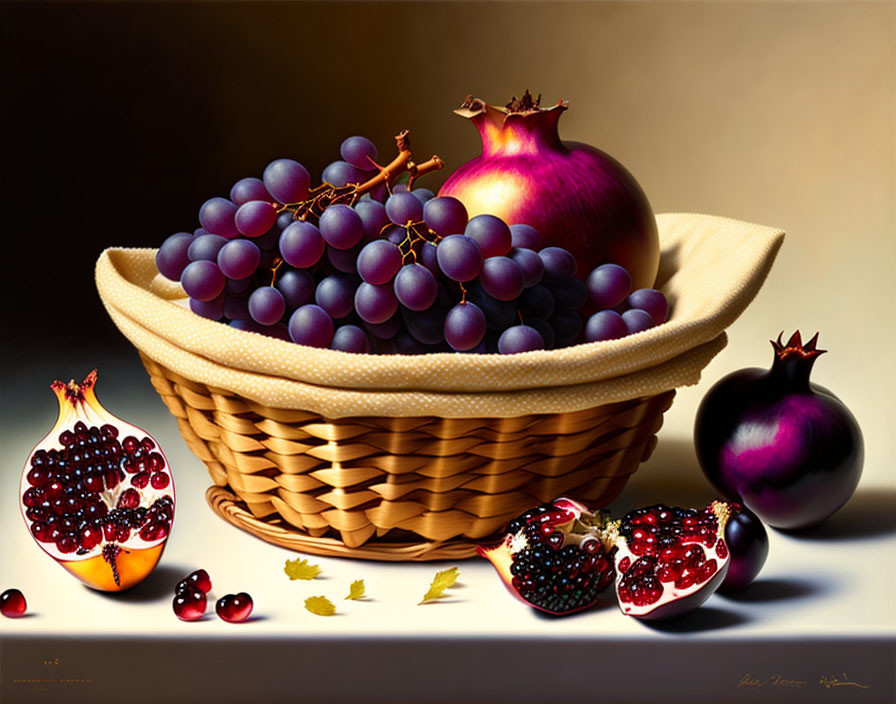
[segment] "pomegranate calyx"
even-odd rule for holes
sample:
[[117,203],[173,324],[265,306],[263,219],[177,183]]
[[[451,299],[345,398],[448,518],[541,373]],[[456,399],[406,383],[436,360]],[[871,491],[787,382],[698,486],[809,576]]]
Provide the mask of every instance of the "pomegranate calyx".
[[776,341],[771,341],[775,355],[771,371],[773,377],[781,380],[794,388],[807,388],[813,366],[817,358],[827,350],[817,349],[818,332],[807,343],[803,344],[799,330],[796,330],[785,345],[782,341],[783,331]]

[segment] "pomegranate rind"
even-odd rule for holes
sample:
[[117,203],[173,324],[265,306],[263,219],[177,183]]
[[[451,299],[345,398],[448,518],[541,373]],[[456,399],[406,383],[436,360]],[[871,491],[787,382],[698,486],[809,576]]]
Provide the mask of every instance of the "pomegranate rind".
[[114,592],[124,591],[143,581],[152,571],[159,562],[165,546],[164,542],[145,549],[123,548],[116,561],[119,578],[119,584],[115,583],[114,574],[109,564],[101,554],[77,561],[60,561],[61,566],[76,577],[87,586],[103,591]]
[[[57,419],[50,431],[36,444],[29,454],[21,475],[19,493],[20,512],[30,534],[32,522],[26,515],[26,509],[21,498],[31,485],[27,477],[34,456],[39,450],[59,449],[58,439],[63,430],[72,429],[79,420],[89,426],[116,425],[120,438],[129,435],[149,437],[155,442],[154,452],[158,452],[164,460],[163,471],[169,478],[168,486],[161,490],[149,489],[140,490],[141,496],[156,500],[166,496],[171,498],[172,511],[176,505],[174,481],[170,463],[161,446],[144,430],[119,418],[104,408],[96,397],[95,388],[98,377],[97,370],[92,370],[82,383],[54,381],[50,386],[59,404]],[[122,550],[114,559],[115,567],[103,557],[103,548],[110,544],[104,540],[83,554],[60,552],[54,543],[43,543],[32,536],[36,544],[65,569],[87,586],[103,591],[116,592],[131,588],[147,577],[158,563],[170,532],[170,524],[168,534],[151,541],[140,540],[137,529],[126,541],[117,544]],[[133,475],[129,475],[120,486],[124,487]]]

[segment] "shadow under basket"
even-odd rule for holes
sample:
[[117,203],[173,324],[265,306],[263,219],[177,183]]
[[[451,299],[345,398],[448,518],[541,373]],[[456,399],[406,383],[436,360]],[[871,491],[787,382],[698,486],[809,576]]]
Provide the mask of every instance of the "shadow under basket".
[[568,494],[597,507],[608,505],[620,492],[631,474],[653,451],[664,412],[671,406],[675,391],[574,412],[504,418],[358,417],[327,419],[310,412],[269,408],[180,376],[140,354],[154,386],[175,418],[190,449],[205,463],[215,483],[205,495],[212,509],[228,522],[271,543],[303,552],[391,561],[458,559],[474,556],[476,544],[498,535],[508,522],[531,506]]

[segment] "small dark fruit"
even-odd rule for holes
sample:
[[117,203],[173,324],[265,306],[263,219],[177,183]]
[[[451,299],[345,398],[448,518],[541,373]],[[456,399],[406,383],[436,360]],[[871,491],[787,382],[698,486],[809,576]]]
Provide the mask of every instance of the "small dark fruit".
[[231,623],[236,623],[245,621],[251,614],[253,607],[253,601],[249,594],[243,592],[236,594],[229,594],[222,597],[216,602],[216,611],[219,617],[224,620]]
[[0,594],[0,613],[9,618],[18,618],[24,615],[27,609],[27,606],[25,598],[21,591],[17,589],[9,589]]
[[730,515],[725,528],[725,541],[732,556],[728,572],[719,589],[724,592],[732,592],[741,590],[748,586],[760,572],[767,558],[769,547],[768,534],[763,524],[755,514],[739,504],[729,503]]
[[207,607],[207,598],[205,594],[197,588],[189,586],[178,591],[173,600],[173,609],[175,614],[180,620],[187,621],[193,621],[197,620],[203,616]]
[[179,593],[189,588],[196,588],[204,594],[208,594],[212,588],[212,584],[208,573],[202,568],[191,573],[176,585],[175,592]]

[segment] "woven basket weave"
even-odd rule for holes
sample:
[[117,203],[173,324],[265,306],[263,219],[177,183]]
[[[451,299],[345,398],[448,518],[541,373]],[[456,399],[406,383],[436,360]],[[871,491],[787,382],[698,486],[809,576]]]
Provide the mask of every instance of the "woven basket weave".
[[[677,215],[658,217],[663,253],[659,282],[673,304],[673,315],[667,324],[622,340],[519,355],[355,355],[307,348],[237,330],[197,317],[179,305],[184,292],[155,274],[153,250],[106,250],[97,264],[97,287],[111,318],[136,347],[158,393],[176,419],[187,445],[206,465],[215,484],[206,493],[210,505],[222,518],[272,543],[305,552],[386,560],[461,559],[527,507],[566,494],[598,507],[611,502],[655,445],[657,432],[678,386],[696,383],[702,369],[725,344],[725,329],[743,310],[761,286],[784,236],[780,231],[709,216]],[[710,279],[699,273],[706,267],[717,268]]]

